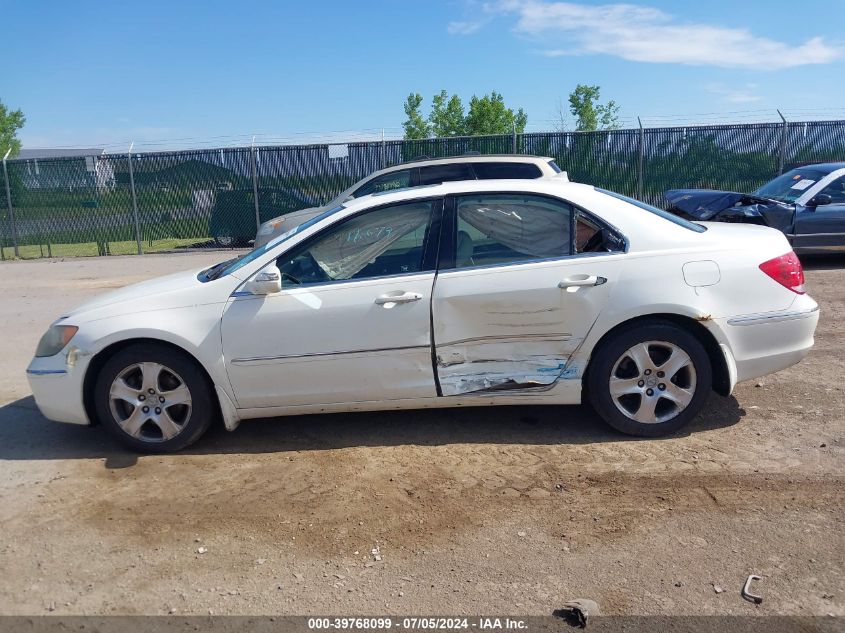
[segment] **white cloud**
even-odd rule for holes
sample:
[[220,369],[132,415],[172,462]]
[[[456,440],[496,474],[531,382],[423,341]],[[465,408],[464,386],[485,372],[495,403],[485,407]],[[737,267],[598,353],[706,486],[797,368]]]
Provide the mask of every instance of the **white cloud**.
[[762,96],[755,93],[758,84],[748,83],[743,86],[735,87],[727,87],[722,84],[710,84],[705,86],[705,90],[710,93],[720,97],[725,101],[732,103],[750,103],[762,100]]
[[484,25],[484,21],[480,20],[475,21],[454,21],[449,23],[447,27],[448,33],[455,35],[468,35],[476,32]]
[[845,51],[841,46],[828,45],[821,37],[814,37],[798,45],[794,45],[754,35],[747,29],[686,22],[655,8],[625,4],[590,5],[565,2],[545,2],[537,0],[504,0],[485,6],[487,13],[516,14],[516,31],[553,44],[541,52],[548,56],[583,54],[607,54],[631,61],[761,69],[778,69],[810,64],[825,64],[840,58]]

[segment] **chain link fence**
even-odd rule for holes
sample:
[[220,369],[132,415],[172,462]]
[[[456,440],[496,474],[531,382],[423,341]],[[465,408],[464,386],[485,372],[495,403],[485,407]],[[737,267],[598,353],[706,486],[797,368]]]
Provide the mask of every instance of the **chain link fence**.
[[564,132],[291,146],[268,146],[147,153],[113,154],[67,158],[12,160],[4,162],[5,203],[0,206],[0,258],[25,258],[145,253],[189,249],[245,246],[259,223],[285,213],[326,203],[352,184],[376,170],[421,156],[442,157],[471,153],[490,154],[518,153],[553,157],[572,180],[603,187],[662,206],[664,190],[675,188],[712,188],[750,192],[793,165],[845,159],[845,121],[824,121],[613,130],[604,132]]

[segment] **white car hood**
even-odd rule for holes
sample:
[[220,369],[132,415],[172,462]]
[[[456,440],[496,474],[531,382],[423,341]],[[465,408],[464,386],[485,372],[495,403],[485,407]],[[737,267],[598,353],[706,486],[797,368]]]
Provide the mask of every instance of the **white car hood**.
[[[204,285],[197,277],[204,268],[176,273],[134,284],[102,294],[64,314],[63,317],[87,317],[90,313],[99,312],[95,318],[126,312],[131,309],[136,310],[138,301],[155,295],[156,299],[148,304],[147,309],[155,309],[165,307],[175,307],[179,305],[190,305],[195,299],[191,290],[198,289]],[[101,310],[110,306],[115,309],[109,310]],[[169,293],[174,298],[165,298]]]

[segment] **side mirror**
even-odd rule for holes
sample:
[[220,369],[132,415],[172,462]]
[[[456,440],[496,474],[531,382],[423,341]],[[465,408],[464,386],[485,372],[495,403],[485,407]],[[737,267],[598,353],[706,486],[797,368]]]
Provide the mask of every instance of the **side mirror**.
[[254,275],[254,277],[246,283],[246,289],[254,295],[267,295],[277,293],[281,291],[281,274],[278,268],[275,264],[270,264]]
[[815,207],[819,206],[828,205],[832,203],[832,196],[828,194],[822,194],[815,195],[810,201],[808,201],[806,206],[811,207]]

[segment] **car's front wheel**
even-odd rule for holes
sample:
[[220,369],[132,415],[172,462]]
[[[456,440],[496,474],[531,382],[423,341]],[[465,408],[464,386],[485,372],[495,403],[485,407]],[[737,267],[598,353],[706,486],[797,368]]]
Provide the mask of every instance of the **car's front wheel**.
[[154,343],[137,343],[124,348],[107,360],[100,371],[95,384],[94,400],[99,421],[121,441],[132,449],[145,452],[168,452],[177,451],[195,442],[207,429],[216,414],[214,394],[205,375],[195,361],[186,354],[165,345]]
[[600,416],[613,427],[623,433],[640,436],[659,436],[676,431],[686,424],[701,410],[712,387],[712,370],[708,354],[699,340],[686,330],[671,322],[640,323],[616,332],[598,348],[590,367],[587,384],[591,403]]

